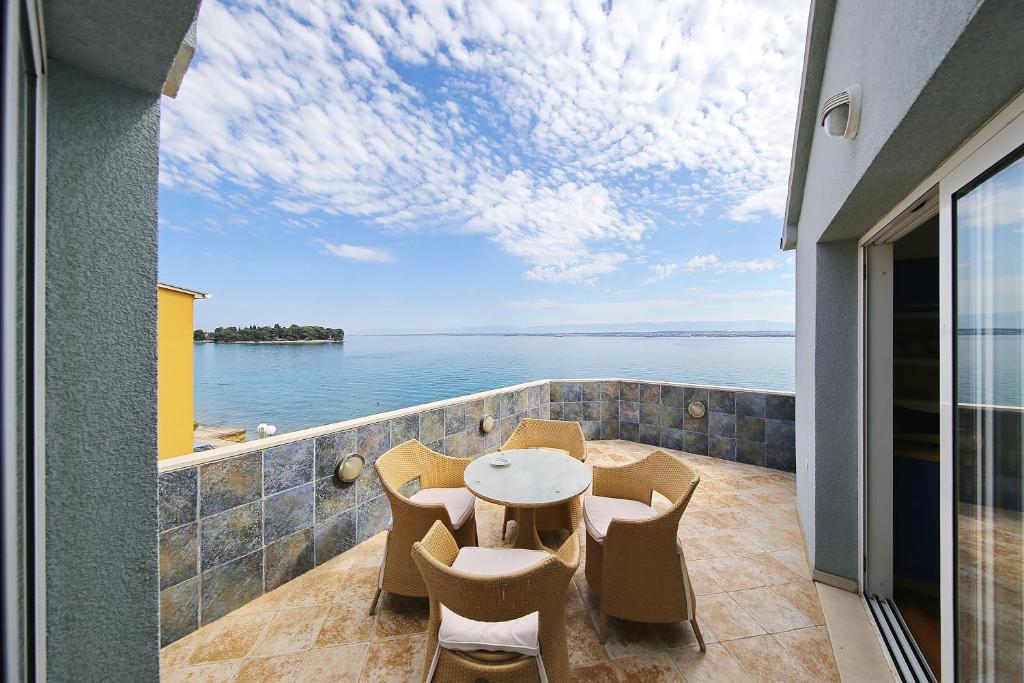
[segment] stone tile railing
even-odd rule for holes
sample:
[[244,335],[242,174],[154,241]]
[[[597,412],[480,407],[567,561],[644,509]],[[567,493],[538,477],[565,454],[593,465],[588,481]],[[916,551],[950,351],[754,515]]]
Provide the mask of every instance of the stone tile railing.
[[[793,394],[611,379],[597,380],[539,381],[375,415],[161,461],[159,465],[160,529],[161,645],[168,644],[294,578],[388,527],[390,509],[372,462],[391,447],[414,437],[437,451],[458,457],[475,457],[499,447],[523,417],[579,420],[588,439],[624,439],[790,471],[795,471]],[[357,482],[343,484],[333,475],[339,460],[352,451],[365,456],[367,464]],[[686,407],[695,400],[707,408],[704,417],[692,418]],[[495,429],[484,435],[480,422],[488,414],[496,419]]]
[[[761,391],[669,383],[618,381],[552,381],[550,418],[580,421],[588,439],[623,439],[795,473],[795,397],[793,393]],[[698,418],[688,413],[687,406],[696,401],[704,406],[705,414]]]

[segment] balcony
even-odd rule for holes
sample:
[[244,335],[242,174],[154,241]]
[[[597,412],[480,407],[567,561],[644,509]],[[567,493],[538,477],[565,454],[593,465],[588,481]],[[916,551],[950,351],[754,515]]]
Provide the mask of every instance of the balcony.
[[[570,659],[577,680],[806,680],[840,679],[815,583],[811,581],[797,515],[795,474],[763,465],[791,463],[792,395],[683,385],[607,381],[542,381],[212,451],[161,463],[161,563],[162,679],[167,680],[419,680],[424,660],[427,600],[387,595],[377,615],[369,616],[390,511],[371,467],[347,490],[330,476],[336,459],[353,449],[374,458],[390,444],[415,437],[453,455],[474,455],[494,449],[522,416],[579,418],[589,436],[587,465],[631,462],[660,447],[698,470],[702,480],[682,519],[679,535],[697,596],[697,615],[709,647],[702,656],[688,624],[646,625],[611,619],[606,643],[598,642],[595,605],[581,566],[566,598]],[[501,507],[477,500],[477,514],[482,546],[500,547]],[[493,433],[483,434],[477,423],[491,412],[498,419]],[[686,409],[694,400],[710,408],[705,416],[695,419]],[[298,468],[310,468],[312,479],[294,477]]]

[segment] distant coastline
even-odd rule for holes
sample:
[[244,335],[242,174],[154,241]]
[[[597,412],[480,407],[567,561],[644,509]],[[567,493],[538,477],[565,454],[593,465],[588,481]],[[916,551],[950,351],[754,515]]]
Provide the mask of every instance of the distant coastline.
[[422,332],[361,335],[370,337],[413,336],[474,337],[603,337],[626,338],[717,337],[790,338],[796,336],[794,331],[722,330],[684,330],[686,331],[582,332]]
[[277,324],[272,326],[218,327],[212,331],[194,329],[193,342],[234,343],[326,343],[343,342],[345,334],[342,328],[330,328],[314,325],[293,325],[285,326]]
[[244,344],[257,345],[280,344],[341,344],[345,341],[341,339],[309,339],[307,340],[277,340],[255,341],[227,341],[205,340],[194,340],[194,344]]

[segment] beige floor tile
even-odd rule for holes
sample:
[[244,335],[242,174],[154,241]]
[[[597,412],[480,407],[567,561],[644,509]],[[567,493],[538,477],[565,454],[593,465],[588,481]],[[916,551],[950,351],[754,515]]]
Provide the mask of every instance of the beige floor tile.
[[282,610],[276,614],[264,633],[250,653],[254,656],[267,656],[298,651],[310,648],[324,620],[328,608],[319,604],[313,606]]
[[233,680],[243,662],[239,660],[225,662],[218,662],[182,668],[172,671],[167,679],[172,683],[226,683]]
[[[667,648],[683,648],[698,644],[694,631],[689,621],[663,624],[651,624],[657,635]],[[705,643],[715,642],[715,635],[698,616],[698,622]],[[700,614],[698,602],[698,615]]]
[[325,562],[317,568],[317,571],[344,571],[350,568],[359,550],[359,545],[353,548],[344,552]]
[[782,594],[777,591],[777,587],[762,587],[729,593],[731,597],[769,633],[775,633],[814,626],[814,622],[803,612],[792,605]]
[[345,573],[344,584],[344,589],[337,594],[336,599],[342,598],[347,599],[353,596],[368,597],[372,598],[377,589],[379,577],[379,566],[374,567],[353,567]]
[[755,554],[746,556],[731,556],[719,557],[688,563],[699,571],[707,572],[725,591],[733,591],[759,587],[767,584],[764,575],[748,558],[754,558]]
[[567,612],[581,611],[585,611],[586,607],[575,584],[570,581],[566,591],[566,597],[565,608]]
[[599,641],[599,637],[591,615],[585,611],[567,613],[566,618],[566,630],[569,654],[570,666],[577,667],[607,660],[607,654],[604,647]]
[[704,596],[698,601],[697,610],[698,620],[707,640],[709,630],[716,641],[724,641],[764,634],[764,629],[726,593],[720,593]]
[[272,656],[248,659],[243,661],[235,679],[235,683],[289,683],[295,680],[301,666],[306,656],[305,651]]
[[683,681],[682,676],[676,668],[671,657],[666,653],[662,652],[638,656],[631,656],[611,662],[611,666],[620,681],[640,683],[674,683]]
[[774,587],[776,592],[782,596],[797,609],[803,613],[814,625],[821,625],[825,623],[825,618],[820,603],[817,591],[813,583],[809,581],[803,581]]
[[333,602],[341,592],[348,590],[346,582],[351,574],[347,571],[336,572],[331,571],[309,572],[291,582],[297,585],[285,601],[285,607],[304,607],[321,604],[327,604]]
[[161,673],[166,673],[173,669],[189,665],[189,660],[197,646],[201,643],[206,634],[204,630],[194,632],[175,642],[165,647],[161,651],[160,659]]
[[840,679],[829,637],[818,628],[807,628],[788,632],[776,634],[776,640],[786,649],[798,658],[805,668],[820,681],[838,683]]
[[383,557],[386,544],[386,532],[381,532],[360,544],[351,561],[350,568],[378,567]]
[[782,564],[789,570],[800,577],[804,581],[811,581],[811,575],[803,548],[801,547],[769,552],[773,558]]
[[369,609],[372,599],[367,597],[354,597],[349,600],[342,600],[328,607],[324,620],[313,647],[324,647],[368,641],[372,638],[376,615],[369,615]]
[[655,627],[651,624],[622,620],[609,616],[607,636],[604,645],[609,658],[614,659],[654,652],[666,649],[666,645],[660,638]]
[[712,643],[707,645],[707,652],[702,653],[697,646],[679,649],[674,649],[669,652],[682,675],[688,683],[742,683],[751,679],[723,645],[718,643]]
[[745,671],[752,679],[761,683],[775,683],[782,681],[793,683],[812,682],[817,680],[802,664],[796,656],[784,648],[770,635],[766,635],[725,642],[724,645]]
[[599,609],[599,599],[596,593],[591,588],[584,573],[577,573],[572,580],[580,594],[585,608],[590,611],[595,611]]
[[692,587],[697,596],[723,592],[724,590],[706,564],[696,564],[688,562],[687,569]]
[[279,587],[272,591],[263,595],[235,610],[232,614],[251,614],[273,612],[285,607],[288,598],[297,587],[296,581],[292,581]]
[[745,556],[741,559],[760,575],[764,585],[778,585],[792,583],[801,581],[801,576],[790,570],[781,562],[768,553],[760,553],[755,555]]
[[384,599],[377,618],[374,634],[376,638],[387,638],[417,634],[426,632],[429,616],[429,601],[425,598],[416,598],[387,594]]
[[309,651],[296,679],[300,683],[333,683],[343,681],[357,681],[365,661],[368,647],[366,643],[353,644],[326,648]]
[[426,644],[426,636],[411,636],[387,640],[370,644],[365,663],[361,674],[360,681],[376,683],[414,683],[420,680],[424,663]]
[[576,682],[597,683],[618,683],[619,679],[615,670],[610,662],[603,663],[570,669],[570,681]]
[[237,659],[248,655],[274,615],[267,613],[249,615],[239,615],[229,614],[210,625],[201,643],[194,649],[189,660],[190,664],[199,664],[208,662]]

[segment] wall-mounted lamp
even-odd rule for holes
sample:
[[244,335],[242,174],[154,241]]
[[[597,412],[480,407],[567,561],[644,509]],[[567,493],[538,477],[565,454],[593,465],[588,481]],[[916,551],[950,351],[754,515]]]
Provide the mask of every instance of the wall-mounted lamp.
[[702,418],[705,415],[706,411],[704,404],[698,401],[693,401],[687,405],[687,410],[691,417],[698,419]]
[[350,483],[356,480],[360,475],[365,465],[365,459],[359,453],[350,453],[341,460],[337,466],[336,471],[336,475],[339,480],[345,483]]
[[484,416],[481,420],[480,425],[480,430],[484,433],[490,433],[493,429],[495,425],[495,421],[492,415],[489,414]]
[[861,87],[858,83],[827,99],[823,105],[820,117],[820,123],[829,137],[848,139],[854,138],[858,134],[861,111],[862,95]]

